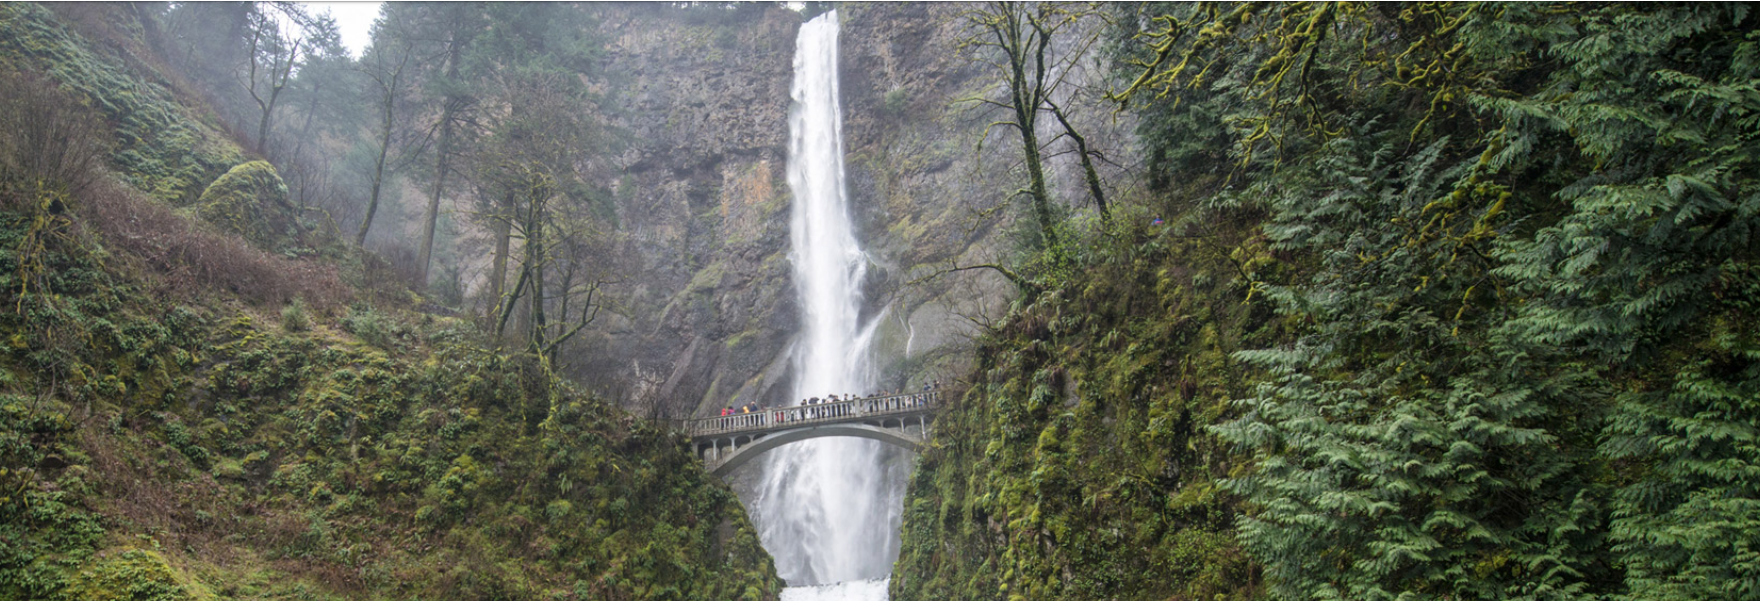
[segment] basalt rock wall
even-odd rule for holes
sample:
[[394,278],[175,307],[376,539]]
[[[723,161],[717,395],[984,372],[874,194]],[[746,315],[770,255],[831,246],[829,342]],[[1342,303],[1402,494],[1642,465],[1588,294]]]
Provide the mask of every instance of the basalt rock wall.
[[612,125],[624,135],[624,147],[610,172],[622,245],[619,254],[630,280],[617,285],[617,298],[581,342],[570,366],[575,375],[623,399],[625,406],[655,417],[683,417],[734,398],[774,398],[782,388],[784,356],[797,320],[787,273],[787,123],[794,37],[801,21],[798,13],[775,6],[687,7],[606,5],[599,23],[608,45],[604,60]]
[[[686,8],[612,5],[600,23],[609,39],[605,62],[615,119],[629,141],[614,170],[616,203],[633,275],[616,307],[580,345],[573,367],[577,375],[613,393],[638,412],[672,418],[706,415],[723,405],[755,400],[766,405],[785,403],[793,376],[790,353],[799,318],[789,267],[788,118],[794,42],[803,15],[780,7]],[[1015,291],[1002,277],[978,270],[933,276],[949,266],[1006,261],[1012,210],[996,210],[1022,184],[1009,172],[1019,155],[1018,142],[999,130],[979,144],[994,115],[966,99],[986,93],[993,81],[961,46],[970,5],[937,3],[840,4],[840,62],[848,194],[869,262],[866,319],[873,325],[883,388],[914,387],[926,378],[948,378],[977,326],[998,316]],[[1051,160],[1050,177],[1061,193],[1082,181],[1070,161]]]

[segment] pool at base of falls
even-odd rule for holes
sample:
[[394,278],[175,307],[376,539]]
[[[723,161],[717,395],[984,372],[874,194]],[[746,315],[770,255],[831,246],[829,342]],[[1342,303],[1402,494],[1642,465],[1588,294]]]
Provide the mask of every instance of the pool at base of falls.
[[889,578],[867,580],[849,581],[817,586],[789,587],[784,589],[781,594],[781,601],[887,601]]

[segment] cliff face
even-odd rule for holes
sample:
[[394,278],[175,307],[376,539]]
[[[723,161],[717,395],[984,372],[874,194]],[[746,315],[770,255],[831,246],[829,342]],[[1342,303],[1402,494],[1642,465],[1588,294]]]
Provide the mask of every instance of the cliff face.
[[[634,262],[635,281],[621,310],[601,324],[577,361],[578,374],[600,386],[619,387],[627,405],[652,415],[684,417],[753,398],[768,405],[786,401],[791,374],[790,347],[799,321],[789,265],[788,117],[794,42],[802,15],[781,8],[682,9],[618,6],[607,9],[600,25],[611,38],[606,63],[616,126],[627,132],[629,145],[618,159],[615,191],[620,229],[628,233],[624,254]],[[948,103],[970,76],[951,53],[958,31],[949,9],[905,4],[844,9],[843,84],[849,187],[864,242],[877,269],[870,269],[870,318],[884,315],[884,357],[941,346],[958,327],[948,313],[906,320],[926,299],[914,297],[900,309],[903,276],[914,266],[957,255],[978,236],[963,234],[958,206],[981,182],[961,180],[974,170],[964,163],[975,130],[969,119],[948,112]],[[928,323],[910,342],[912,323]]]
[[951,361],[957,361],[976,327],[971,318],[995,311],[1015,292],[1001,277],[989,274],[924,277],[954,260],[963,265],[993,261],[1006,245],[999,234],[1009,222],[1005,214],[992,221],[978,214],[1001,203],[1007,191],[1020,187],[1009,180],[1006,165],[1012,155],[1000,143],[978,151],[987,116],[961,100],[983,92],[982,72],[958,49],[965,30],[960,14],[971,7],[963,4],[876,3],[843,8],[842,84],[848,184],[859,230],[875,268],[868,286],[872,310],[880,317],[875,352],[883,368],[883,388],[912,385]]
[[605,6],[600,26],[608,39],[605,59],[613,126],[627,133],[627,146],[611,167],[619,228],[627,234],[620,254],[631,263],[625,297],[580,346],[583,354],[572,361],[577,374],[601,388],[615,391],[631,409],[651,415],[682,417],[734,398],[778,402],[787,361],[782,360],[797,321],[788,279],[787,246],[787,123],[794,37],[800,23],[799,13],[772,6],[679,9],[633,5]]
[[[789,351],[799,319],[788,263],[789,193],[786,174],[792,56],[801,14],[775,7],[692,8],[607,7],[600,25],[610,38],[605,64],[616,125],[628,133],[629,146],[613,167],[620,229],[628,233],[624,255],[636,262],[626,301],[582,343],[575,374],[623,398],[627,407],[653,416],[686,417],[750,399],[769,404],[785,402],[792,376]],[[929,277],[948,266],[1005,261],[1012,218],[1004,205],[1021,184],[1009,168],[1020,159],[1013,133],[997,130],[981,145],[985,129],[997,116],[967,99],[988,92],[994,81],[962,46],[965,4],[841,4],[840,61],[848,193],[870,264],[865,318],[875,323],[875,351],[885,388],[913,386],[926,378],[947,377],[966,354],[977,323],[991,320],[1016,291],[1001,277],[981,270]],[[1109,111],[1088,111],[1103,117],[1082,121],[1092,143],[1113,151],[1128,143],[1129,120],[1113,123]],[[1061,199],[1084,198],[1074,159],[1051,159],[1047,174]]]

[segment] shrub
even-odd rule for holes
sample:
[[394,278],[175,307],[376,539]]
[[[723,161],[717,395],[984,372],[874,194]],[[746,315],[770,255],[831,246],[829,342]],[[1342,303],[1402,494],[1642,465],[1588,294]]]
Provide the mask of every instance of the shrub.
[[399,349],[400,341],[404,334],[403,328],[393,319],[369,306],[359,305],[351,308],[340,324],[343,330],[353,334],[372,346],[394,351]]
[[898,116],[902,116],[908,107],[909,101],[909,92],[904,88],[895,88],[884,93],[882,107],[884,112],[891,115]]
[[282,319],[281,324],[284,330],[288,332],[302,332],[308,330],[311,325],[309,316],[304,302],[300,298],[295,298],[283,309],[281,315]]
[[562,499],[556,499],[547,504],[545,511],[546,517],[553,522],[559,522],[570,514],[572,510],[572,505],[569,501]]
[[120,553],[101,556],[91,561],[88,568],[78,571],[60,598],[76,600],[89,600],[125,598],[146,601],[176,601],[192,598],[181,583],[176,570],[157,552],[140,549],[130,549]]
[[67,193],[78,195],[92,184],[106,149],[103,124],[92,111],[63,92],[55,81],[30,72],[0,70],[0,176],[9,186],[31,182],[35,185],[65,186]]

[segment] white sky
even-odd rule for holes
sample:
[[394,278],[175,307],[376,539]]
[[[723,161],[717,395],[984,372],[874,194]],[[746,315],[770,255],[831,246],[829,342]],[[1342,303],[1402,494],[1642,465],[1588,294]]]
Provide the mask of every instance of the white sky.
[[370,42],[369,34],[373,22],[378,16],[382,2],[351,2],[315,1],[300,3],[311,7],[314,13],[321,13],[327,10],[335,19],[340,30],[343,45],[347,47],[353,56],[358,58]]

